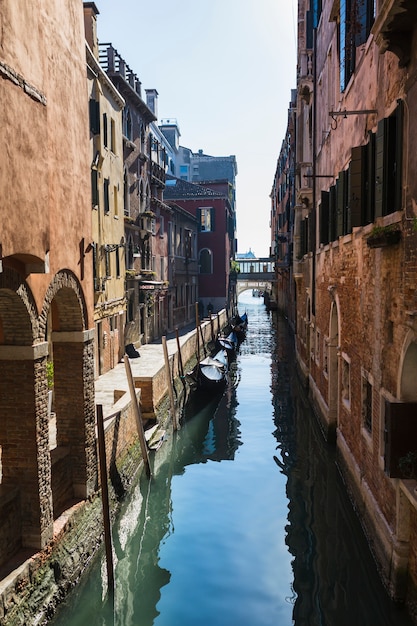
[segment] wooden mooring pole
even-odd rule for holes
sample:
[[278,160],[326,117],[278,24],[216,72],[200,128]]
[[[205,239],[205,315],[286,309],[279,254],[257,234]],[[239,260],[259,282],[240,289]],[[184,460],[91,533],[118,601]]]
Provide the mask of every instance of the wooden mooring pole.
[[196,324],[196,336],[197,356],[197,362],[201,361],[200,360],[200,335],[199,337],[200,331],[200,323],[199,316],[198,303],[195,303]]
[[147,444],[145,437],[143,424],[140,407],[138,401],[129,359],[125,354],[124,360],[125,366],[131,397],[140,444],[142,456],[144,461],[146,474],[149,479],[151,475]]
[[96,410],[97,429],[98,435],[99,459],[100,485],[101,483],[102,500],[104,535],[106,558],[108,585],[108,590],[110,595],[114,595],[114,572],[112,548],[111,525],[109,507],[108,482],[105,443],[103,416],[103,410],[102,405],[97,405]]
[[178,429],[177,411],[176,410],[174,398],[172,379],[170,368],[166,337],[167,336],[162,336],[162,342],[164,354],[165,366],[167,380],[171,411],[172,412],[173,426],[174,430]]
[[176,335],[177,349],[178,355],[179,371],[181,379],[184,389],[186,388],[186,384],[185,379],[184,370],[182,358],[180,341],[178,328],[176,328]]

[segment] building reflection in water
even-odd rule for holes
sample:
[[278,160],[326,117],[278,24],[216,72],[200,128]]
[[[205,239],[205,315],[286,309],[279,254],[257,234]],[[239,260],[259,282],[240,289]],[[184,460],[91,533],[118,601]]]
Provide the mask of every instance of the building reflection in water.
[[[185,406],[181,429],[170,434],[153,460],[152,477],[150,482],[143,475],[138,485],[139,495],[131,500],[136,502],[135,511],[120,516],[125,528],[118,526],[113,533],[115,550],[118,560],[116,571],[118,586],[123,592],[115,601],[116,624],[135,624],[134,614],[140,606],[141,626],[151,626],[158,615],[157,605],[161,596],[160,590],[170,582],[171,573],[159,565],[160,546],[174,531],[172,516],[171,485],[173,476],[184,473],[186,466],[211,461],[222,461],[233,460],[236,452],[241,444],[239,437],[239,423],[235,416],[237,404],[235,387],[231,385],[224,396],[201,402],[195,397]],[[130,532],[126,532],[129,518],[132,522]],[[124,541],[119,540],[126,534]]]
[[292,557],[294,597],[290,601],[294,602],[293,618],[295,626],[321,626],[325,625],[350,626],[354,624],[358,626],[389,626],[410,624],[407,615],[390,601],[383,588],[362,530],[347,495],[336,464],[334,447],[325,443],[295,371],[292,339],[285,320],[274,314],[274,323],[276,343],[272,353],[271,373],[275,431],[277,442],[276,468],[287,476],[288,518],[286,542]]

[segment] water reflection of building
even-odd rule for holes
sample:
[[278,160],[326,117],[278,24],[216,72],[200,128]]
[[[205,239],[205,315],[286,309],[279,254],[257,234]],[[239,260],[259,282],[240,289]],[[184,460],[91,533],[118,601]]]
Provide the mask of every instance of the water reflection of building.
[[275,327],[277,339],[271,365],[275,431],[278,444],[277,465],[288,478],[286,490],[289,501],[286,543],[290,552],[294,557],[292,564],[294,576],[293,589],[295,593],[293,616],[295,625],[318,626],[322,624],[336,624],[340,626],[355,624],[377,624],[381,626],[410,623],[406,615],[396,611],[384,590],[360,524],[346,493],[335,460],[335,451],[323,438],[317,423],[312,419],[311,408],[304,390],[295,374],[292,361],[292,342],[289,336],[286,322],[277,318]]
[[239,444],[239,423],[235,417],[237,403],[235,390],[231,388],[222,398],[218,397],[200,407],[194,404],[195,414],[190,414],[191,406],[187,409],[186,418],[180,430],[167,436],[166,440],[153,458],[152,477],[150,481],[143,475],[135,495],[129,502],[113,534],[117,562],[115,574],[118,588],[124,590],[121,595],[116,594],[115,607],[116,623],[131,624],[136,623],[139,613],[141,626],[151,626],[159,614],[157,606],[161,596],[160,590],[170,582],[171,573],[159,564],[161,543],[173,532],[171,490],[173,476],[183,474],[186,466],[211,461],[233,460]]

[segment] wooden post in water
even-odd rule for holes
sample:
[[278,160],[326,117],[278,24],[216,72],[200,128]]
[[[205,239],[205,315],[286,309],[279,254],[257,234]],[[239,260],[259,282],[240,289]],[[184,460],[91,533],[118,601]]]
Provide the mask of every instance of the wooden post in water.
[[168,388],[171,409],[173,421],[173,425],[174,431],[178,429],[177,415],[174,398],[172,382],[167,345],[166,336],[162,336],[162,342],[164,354],[165,366]]
[[146,474],[148,478],[151,476],[150,466],[147,445],[145,437],[142,419],[141,412],[137,397],[132,374],[130,362],[126,354],[124,358],[125,367],[131,396],[132,403],[135,415],[136,424],[140,443],[141,451],[145,466]]
[[181,351],[181,347],[179,337],[179,332],[177,327],[176,329],[176,335],[177,349],[178,355],[179,371],[181,379],[184,388],[185,390],[186,386],[184,374],[184,370]]
[[214,328],[213,317],[211,313],[210,314],[210,319],[211,333],[212,341],[214,341],[215,337],[214,332]]
[[220,335],[221,328],[220,319],[220,315],[221,314],[217,313],[217,334]]
[[104,535],[106,558],[109,595],[114,595],[114,573],[112,549],[111,527],[109,505],[107,468],[106,457],[104,432],[103,413],[102,405],[97,405],[96,410],[99,456],[99,464],[100,480],[102,495],[103,523],[104,527]]
[[197,362],[201,361],[200,360],[200,339],[199,335],[200,331],[200,324],[199,317],[198,304],[196,301],[195,305],[196,319],[196,335],[197,355]]

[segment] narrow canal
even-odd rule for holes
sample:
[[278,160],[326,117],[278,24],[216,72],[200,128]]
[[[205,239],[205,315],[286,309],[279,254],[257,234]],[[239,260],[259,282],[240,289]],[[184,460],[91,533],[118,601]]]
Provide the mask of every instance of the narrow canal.
[[372,558],[337,471],[332,448],[324,445],[294,371],[292,340],[285,320],[266,311],[262,300],[247,292],[240,298],[239,311],[247,310],[249,318],[248,336],[240,349],[234,372],[235,383],[220,400],[214,398],[207,406],[189,405],[180,430],[166,440],[153,459],[153,477],[150,482],[143,476],[124,505],[123,512],[113,529],[116,587],[114,601],[106,600],[106,569],[103,555],[96,559],[84,581],[75,590],[52,623],[57,626],[290,626],[411,626],[406,614],[390,602],[379,580]]

